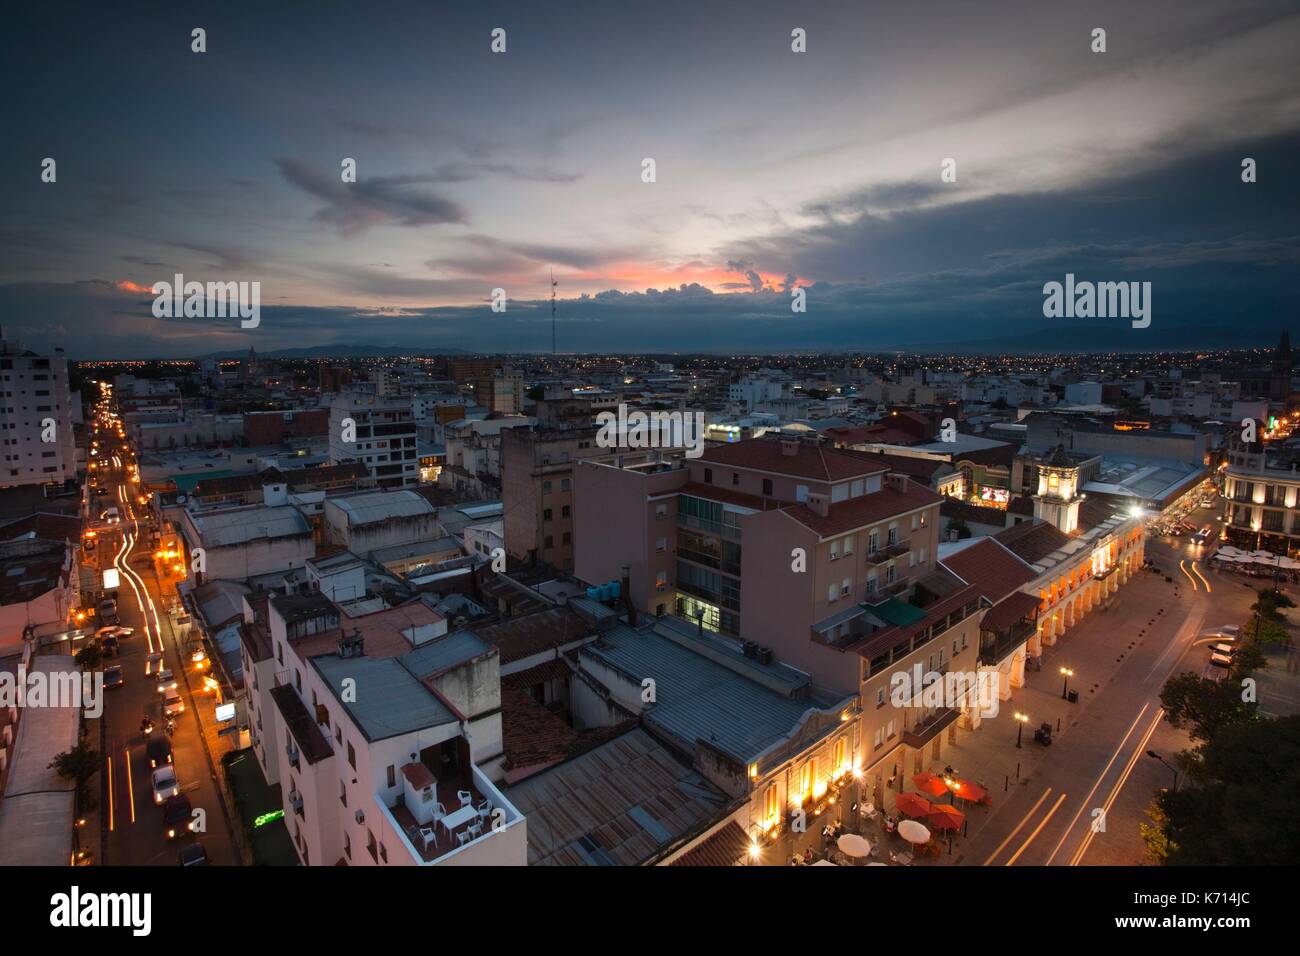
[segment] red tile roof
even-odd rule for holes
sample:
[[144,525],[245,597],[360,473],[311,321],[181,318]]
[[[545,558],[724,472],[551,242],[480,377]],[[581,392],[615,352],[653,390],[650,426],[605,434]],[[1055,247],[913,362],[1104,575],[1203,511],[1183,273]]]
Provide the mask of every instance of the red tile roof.
[[1040,602],[1038,598],[1024,592],[1016,591],[987,611],[981,623],[981,629],[995,631],[1004,631],[1018,621],[1035,614],[1039,607]]
[[1045,522],[1019,522],[992,536],[1028,564],[1036,563],[1068,543],[1070,539],[1052,524]]
[[[735,443],[724,444],[706,450],[700,460],[710,464],[763,471],[784,475],[823,481],[837,481],[881,472],[885,469],[875,462],[864,458],[861,453],[806,443],[759,438]],[[786,450],[792,447],[795,453],[789,455]]]
[[902,489],[886,484],[880,491],[830,505],[828,516],[824,517],[804,504],[786,507],[786,513],[822,537],[826,537],[849,532],[867,525],[941,501],[942,497],[928,488],[907,478]]
[[983,595],[995,604],[1037,577],[1036,572],[1015,554],[991,538],[985,538],[967,546],[956,552],[940,559],[940,563],[968,583],[977,587]]
[[696,482],[688,482],[675,490],[675,493],[680,493],[715,501],[737,505],[758,510],[769,510],[781,507],[783,503],[777,499],[763,497],[736,491],[728,487]]

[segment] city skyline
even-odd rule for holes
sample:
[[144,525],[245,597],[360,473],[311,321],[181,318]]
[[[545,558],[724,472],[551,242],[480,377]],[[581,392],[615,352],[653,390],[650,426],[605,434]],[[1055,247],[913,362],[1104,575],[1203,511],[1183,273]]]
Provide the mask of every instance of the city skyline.
[[[501,8],[435,15],[414,5],[386,4],[386,17],[361,17],[344,8],[266,13],[254,30],[220,8],[159,15],[134,6],[58,19],[18,13],[5,53],[33,78],[16,94],[14,131],[5,162],[0,311],[10,337],[80,359],[193,357],[214,352],[342,345],[521,353],[550,351],[549,271],[557,279],[560,352],[762,352],[945,347],[1073,351],[1267,344],[1294,314],[1296,123],[1293,55],[1300,18],[1287,4],[1256,3],[1224,15],[1211,4],[1102,5],[1091,10],[936,7],[929,10],[758,7],[745,15],[658,4],[653,14],[594,9],[573,17]],[[151,285],[179,273],[203,281],[260,281],[262,323],[153,318]],[[1072,274],[1093,282],[1151,282],[1151,326],[1138,330],[1122,319],[1044,319],[1042,286]],[[346,158],[357,160],[357,183],[336,179]],[[789,289],[804,289],[807,312],[791,313]],[[206,29],[206,53],[191,52],[192,27]],[[492,53],[490,32],[506,29],[506,53]],[[493,288],[509,296],[504,314],[489,309]],[[1256,160],[1258,181],[1242,182],[1242,159]],[[807,53],[791,51],[793,29],[806,30]],[[44,158],[57,160],[57,181],[41,182]],[[1094,28],[1106,29],[1106,53],[1091,50]],[[644,158],[656,159],[656,182],[641,181]],[[952,158],[957,181],[941,181],[942,162]]]

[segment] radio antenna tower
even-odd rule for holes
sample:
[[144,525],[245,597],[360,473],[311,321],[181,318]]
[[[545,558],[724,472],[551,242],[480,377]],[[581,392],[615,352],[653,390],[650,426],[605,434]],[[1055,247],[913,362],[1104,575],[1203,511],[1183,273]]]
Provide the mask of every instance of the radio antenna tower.
[[552,340],[552,350],[553,356],[557,354],[556,341],[556,294],[557,282],[554,280],[553,267],[550,271],[551,297]]

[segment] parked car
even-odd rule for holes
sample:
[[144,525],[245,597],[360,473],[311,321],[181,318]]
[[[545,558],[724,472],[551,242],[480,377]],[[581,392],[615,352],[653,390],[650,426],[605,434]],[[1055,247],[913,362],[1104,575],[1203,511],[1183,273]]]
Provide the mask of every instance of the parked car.
[[150,763],[150,768],[153,769],[173,763],[172,749],[169,740],[163,735],[150,735],[147,746],[147,753]]
[[119,624],[118,610],[115,598],[110,598],[100,602],[98,613],[102,625],[106,626]]
[[151,778],[154,803],[161,806],[166,801],[179,793],[179,785],[173,764],[168,763],[160,766],[152,771]]
[[145,673],[147,677],[156,675],[157,673],[165,668],[164,656],[162,652],[152,652],[146,656],[146,669]]
[[178,854],[178,861],[180,866],[206,866],[210,864],[205,849],[201,841],[196,841],[184,847]]
[[1212,652],[1224,655],[1230,659],[1234,652],[1234,644],[1227,642],[1221,642],[1212,645]]
[[1210,659],[1210,663],[1215,666],[1223,668],[1230,668],[1232,665],[1232,659],[1230,655],[1226,655],[1217,651],[1212,651]]
[[167,839],[171,840],[193,831],[195,824],[192,813],[192,807],[188,798],[182,794],[178,794],[167,799],[163,806],[164,831]]
[[105,657],[113,657],[118,655],[119,651],[119,643],[118,638],[114,635],[107,635],[102,639],[100,643],[102,655]]
[[123,686],[124,681],[123,667],[119,664],[113,664],[105,667],[103,673],[104,686],[106,689]]

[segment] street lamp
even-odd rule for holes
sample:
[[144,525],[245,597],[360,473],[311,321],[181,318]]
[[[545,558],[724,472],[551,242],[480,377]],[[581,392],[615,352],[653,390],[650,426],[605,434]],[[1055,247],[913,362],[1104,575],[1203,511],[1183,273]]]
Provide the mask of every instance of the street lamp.
[[1177,793],[1177,788],[1179,780],[1179,770],[1161,757],[1158,753],[1153,750],[1148,750],[1146,755],[1160,762],[1172,771],[1174,777],[1173,786],[1173,792]]
[[1014,717],[1018,724],[1017,742],[1016,747],[1022,748],[1023,725],[1029,721],[1029,715],[1018,712],[1014,712]]
[[1063,676],[1063,684],[1062,699],[1068,699],[1068,682],[1070,677],[1074,676],[1074,672],[1072,669],[1062,666],[1059,671]]

